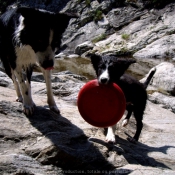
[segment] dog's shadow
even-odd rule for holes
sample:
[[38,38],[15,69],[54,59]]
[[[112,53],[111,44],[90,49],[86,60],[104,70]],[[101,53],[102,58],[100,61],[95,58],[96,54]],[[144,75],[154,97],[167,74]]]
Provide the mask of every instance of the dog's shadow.
[[109,151],[113,151],[117,153],[116,154],[120,156],[121,154],[126,159],[129,164],[139,164],[144,166],[157,167],[170,169],[172,168],[165,164],[167,163],[163,163],[163,160],[160,161],[155,159],[154,158],[149,156],[149,153],[153,152],[157,152],[161,153],[166,154],[169,148],[175,148],[175,147],[171,146],[153,147],[143,144],[139,142],[135,144],[128,141],[118,136],[116,136],[116,144],[108,143],[96,138],[90,138],[89,141],[98,143],[107,147]]
[[102,171],[103,170],[110,171],[108,170],[114,169],[113,165],[108,162],[104,157],[100,151],[90,142],[89,142],[87,137],[82,130],[77,126],[73,124],[67,119],[63,116],[55,113],[43,107],[36,107],[36,109],[33,116],[28,117],[28,119],[33,127],[34,127],[53,143],[53,146],[47,150],[42,151],[33,157],[38,160],[43,164],[51,164],[60,167],[64,170],[83,170],[89,174],[93,174],[93,171],[96,170]]
[[[40,131],[46,137],[50,139],[57,148],[57,152],[63,152],[57,155],[54,164],[58,165],[65,169],[72,169],[95,170],[99,169],[108,170],[114,169],[113,165],[109,163],[98,149],[92,142],[100,144],[108,148],[108,151],[112,151],[116,152],[117,156],[123,155],[123,156],[129,164],[139,164],[145,166],[157,167],[170,169],[171,168],[161,161],[155,159],[149,156],[149,153],[154,152],[160,152],[166,154],[167,150],[173,146],[153,147],[143,144],[139,142],[136,144],[131,143],[128,141],[117,136],[116,137],[116,144],[110,144],[105,142],[105,141],[94,138],[89,139],[79,127],[73,124],[67,119],[63,116],[57,114],[45,108],[41,107],[37,107],[36,112],[35,110],[34,116],[30,117],[29,119],[32,125]],[[131,173],[131,170],[122,170],[126,172],[126,174]]]
[[[145,166],[157,167],[164,168],[171,168],[165,162],[157,160],[149,156],[149,152],[160,152],[166,154],[168,149],[173,147],[171,146],[155,147],[151,147],[141,143],[133,144],[122,138],[116,136],[116,144],[109,144],[102,140],[95,138],[88,138],[84,133],[82,129],[77,126],[73,124],[67,119],[63,116],[56,114],[48,109],[41,107],[36,107],[36,109],[33,116],[27,118],[32,126],[38,130],[41,134],[35,136],[35,131],[29,139],[30,140],[37,140],[38,143],[32,143],[33,153],[29,151],[29,155],[31,156],[43,164],[48,165],[54,165],[63,169],[64,170],[83,170],[89,174],[94,174],[95,170],[99,170],[99,172],[106,171],[104,172],[110,171],[116,169],[112,164],[113,162],[110,163],[104,155],[103,150],[100,152],[99,148],[106,147],[107,149],[106,153],[114,152],[118,158],[121,154],[125,158],[128,164],[139,164]],[[22,112],[20,103],[14,103],[10,102],[2,101],[1,106],[3,114],[7,115],[11,115],[19,120],[26,117]],[[115,172],[118,173],[125,172],[125,174],[129,174],[133,171],[130,169],[121,168]],[[43,144],[47,146],[43,149],[41,149]],[[41,138],[46,138],[42,142]],[[52,145],[47,143],[51,141]],[[73,174],[78,174],[76,173],[70,172]]]

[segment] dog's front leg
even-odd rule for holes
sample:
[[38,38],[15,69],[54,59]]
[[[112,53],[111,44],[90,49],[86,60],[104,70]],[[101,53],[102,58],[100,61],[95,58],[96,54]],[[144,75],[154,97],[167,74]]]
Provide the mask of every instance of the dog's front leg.
[[57,113],[61,113],[60,112],[55,102],[53,95],[52,87],[51,82],[51,72],[50,70],[46,70],[42,68],[42,71],[46,82],[47,96],[47,100],[50,110],[51,110]]
[[29,81],[28,83],[28,79],[25,83],[25,80],[23,76],[23,75],[21,70],[23,69],[16,69],[14,72],[19,84],[22,95],[23,103],[24,110],[23,108],[24,113],[28,116],[32,115],[34,111],[35,105],[32,99],[31,92],[31,87]]
[[109,142],[115,143],[115,135],[116,125],[115,125],[108,127],[106,138],[106,141]]

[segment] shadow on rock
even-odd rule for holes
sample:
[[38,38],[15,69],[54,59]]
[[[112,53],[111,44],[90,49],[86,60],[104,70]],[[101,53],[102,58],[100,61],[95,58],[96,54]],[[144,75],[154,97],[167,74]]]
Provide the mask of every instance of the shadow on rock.
[[170,169],[170,167],[166,165],[167,164],[162,161],[159,161],[153,158],[148,155],[151,152],[157,152],[161,153],[166,154],[168,149],[171,148],[175,148],[172,146],[152,147],[151,147],[141,143],[134,144],[129,142],[129,141],[123,139],[118,136],[116,136],[116,143],[118,144],[109,144],[101,140],[94,138],[90,138],[89,141],[98,143],[108,148],[109,152],[115,152],[115,154],[109,155],[109,159],[111,163],[114,162],[115,162],[115,157],[118,156],[122,155],[126,160],[129,164],[137,164],[145,166],[157,167]]
[[[74,174],[73,173],[77,174],[78,170],[87,172],[89,174],[94,174],[93,172],[98,169],[101,173],[104,170],[109,171],[114,168],[105,158],[102,154],[92,143],[88,141],[87,137],[80,128],[74,125],[68,120],[62,116],[54,113],[51,111],[42,107],[37,107],[35,112],[33,116],[28,118],[30,122],[37,130],[43,134],[43,136],[52,142],[47,146],[42,149],[38,149],[35,143],[35,147],[27,149],[26,152],[29,155],[33,157],[40,162],[45,165],[49,165],[51,164],[60,167],[68,173]],[[38,144],[49,144],[43,142],[42,137]]]

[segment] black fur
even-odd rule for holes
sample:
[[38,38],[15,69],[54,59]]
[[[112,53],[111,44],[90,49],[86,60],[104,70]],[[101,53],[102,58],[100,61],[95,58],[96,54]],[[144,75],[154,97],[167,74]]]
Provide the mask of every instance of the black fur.
[[[147,100],[147,97],[146,88],[151,80],[155,72],[155,70],[152,71],[145,82],[146,83],[141,83],[133,77],[123,73],[128,69],[128,68],[131,64],[135,63],[135,60],[118,58],[115,56],[111,56],[105,55],[107,56],[101,56],[93,54],[91,54],[87,55],[91,58],[91,61],[96,72],[98,80],[100,84],[107,84],[111,82],[116,83],[123,91],[125,95],[126,101],[127,102],[126,109],[128,111],[127,115],[125,119],[129,119],[131,116],[132,112],[133,112],[137,123],[137,127],[136,132],[134,136],[130,141],[138,141],[143,125],[142,121],[145,108]],[[102,74],[107,68],[109,74],[109,78],[104,78],[100,77]]]
[[[52,43],[52,49],[58,48],[60,47],[62,35],[66,28],[68,24],[71,17],[67,15],[63,14],[55,14],[50,12],[44,11],[40,11],[35,9],[23,7],[21,7],[17,9],[12,9],[4,13],[0,18],[0,57],[4,65],[7,74],[11,76],[11,71],[9,71],[9,66],[13,69],[17,68],[16,67],[16,57],[14,48],[17,46],[26,45],[30,45],[35,52],[41,51],[41,52],[45,50],[48,45],[49,40],[49,35],[50,29],[54,30],[54,39]],[[24,23],[25,27],[24,28],[20,33],[19,37],[15,37],[15,33],[19,24],[19,18],[21,14],[24,18]],[[47,68],[46,62],[45,64],[41,65],[43,68]],[[48,67],[53,66],[53,62],[49,63]]]

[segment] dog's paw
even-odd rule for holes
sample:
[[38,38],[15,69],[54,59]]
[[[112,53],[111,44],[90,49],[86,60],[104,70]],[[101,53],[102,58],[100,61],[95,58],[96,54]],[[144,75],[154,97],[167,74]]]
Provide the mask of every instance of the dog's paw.
[[16,97],[16,101],[19,102],[21,102],[22,104],[23,100],[22,96],[18,96],[20,97]]
[[111,143],[115,143],[116,142],[115,137],[115,135],[113,134],[107,134],[106,138],[106,142]]
[[36,105],[33,103],[30,105],[28,105],[24,104],[23,106],[23,110],[24,114],[28,115],[26,116],[31,116],[33,113],[35,109]]
[[56,105],[52,106],[49,106],[50,110],[58,114],[60,114],[60,111]]
[[136,144],[137,142],[138,141],[134,138],[129,138],[128,136],[127,140],[132,143]]
[[128,119],[124,119],[122,123],[123,128],[124,127],[128,125],[129,121]]

